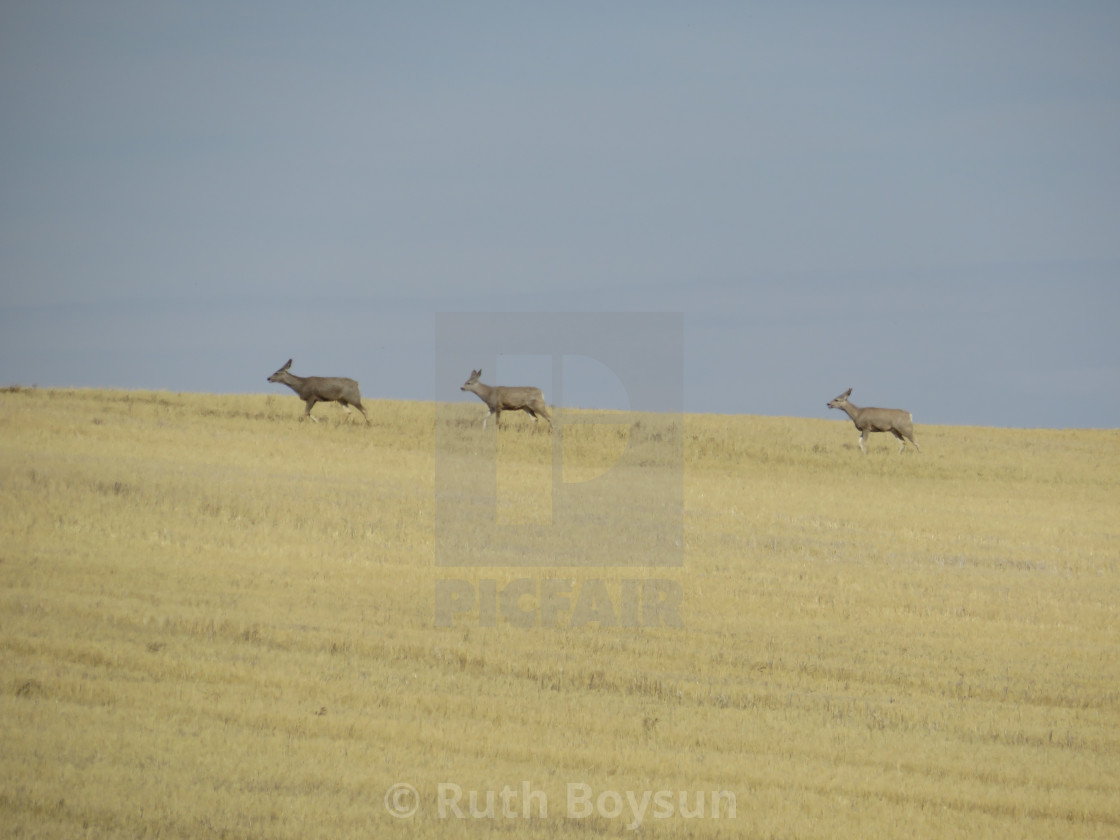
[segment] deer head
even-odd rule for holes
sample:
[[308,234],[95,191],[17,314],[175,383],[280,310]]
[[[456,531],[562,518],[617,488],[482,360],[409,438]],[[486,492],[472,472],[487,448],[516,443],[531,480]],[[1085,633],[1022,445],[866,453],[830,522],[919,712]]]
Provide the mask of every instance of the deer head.
[[481,369],[477,370],[473,370],[469,378],[461,387],[462,391],[472,390],[470,386],[477,384],[481,375]]
[[286,364],[268,378],[268,382],[284,382],[284,376],[289,370],[292,364],[293,359],[289,359]]
[[848,398],[852,392],[852,388],[848,388],[845,392],[834,399],[827,404],[827,408],[839,409],[843,410],[844,406],[848,404]]

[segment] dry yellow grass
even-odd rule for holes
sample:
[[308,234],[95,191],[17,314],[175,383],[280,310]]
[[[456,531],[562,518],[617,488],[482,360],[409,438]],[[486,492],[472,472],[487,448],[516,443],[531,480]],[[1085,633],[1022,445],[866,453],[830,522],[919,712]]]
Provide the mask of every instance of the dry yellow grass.
[[[324,406],[320,425],[297,421],[303,405],[291,396],[221,396],[24,389],[0,393],[0,832],[14,837],[322,837],[629,836],[634,817],[608,796],[589,818],[567,812],[567,785],[587,784],[593,792],[666,791],[706,794],[708,813],[695,819],[644,814],[639,835],[658,837],[1116,837],[1120,829],[1120,432],[917,427],[923,454],[896,455],[893,442],[874,437],[864,458],[847,421],[693,415],[684,418],[684,564],[675,568],[444,568],[435,564],[435,406],[368,400],[371,425],[342,423],[338,406]],[[434,589],[449,577],[503,587],[520,578],[601,587],[617,605],[635,578],[679,583],[683,627],[573,626],[565,615],[551,627],[481,626],[477,610],[437,627]],[[496,449],[498,501],[514,521],[548,518],[550,438],[512,417]],[[456,818],[437,814],[438,784],[480,792],[512,790],[507,805],[520,814],[523,781],[547,798],[547,816],[513,817]],[[594,476],[618,457],[621,431],[606,425],[572,432],[563,467],[569,480]],[[466,460],[485,452],[480,406],[464,402],[444,431]],[[388,814],[385,792],[398,781],[416,786],[421,807],[409,820]],[[735,793],[735,817],[710,815],[712,790]]]

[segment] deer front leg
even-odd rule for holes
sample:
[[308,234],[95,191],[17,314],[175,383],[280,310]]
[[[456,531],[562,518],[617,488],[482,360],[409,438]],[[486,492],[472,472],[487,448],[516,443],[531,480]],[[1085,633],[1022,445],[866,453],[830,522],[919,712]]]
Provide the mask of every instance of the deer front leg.
[[863,454],[867,454],[867,450],[865,444],[867,440],[869,435],[868,431],[864,430],[861,434],[859,438],[859,446]]

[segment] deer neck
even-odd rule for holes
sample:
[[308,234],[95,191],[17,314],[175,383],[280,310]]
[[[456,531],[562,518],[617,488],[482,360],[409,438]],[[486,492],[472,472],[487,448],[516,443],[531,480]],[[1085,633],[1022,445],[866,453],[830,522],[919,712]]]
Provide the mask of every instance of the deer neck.
[[470,388],[470,390],[486,403],[489,404],[491,396],[494,390],[492,386],[486,385],[480,382],[475,382]]

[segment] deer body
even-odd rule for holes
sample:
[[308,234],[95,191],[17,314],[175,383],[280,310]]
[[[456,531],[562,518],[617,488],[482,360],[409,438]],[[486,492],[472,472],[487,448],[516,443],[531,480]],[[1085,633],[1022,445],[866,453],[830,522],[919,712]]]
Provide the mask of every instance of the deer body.
[[311,414],[311,408],[318,402],[338,402],[343,405],[349,418],[352,406],[360,411],[369,425],[369,419],[362,405],[358,381],[343,377],[301,377],[291,374],[289,370],[293,360],[289,359],[285,365],[269,377],[267,381],[288,385],[305,403],[305,416],[314,421],[319,422]]
[[535,425],[542,416],[552,429],[551,416],[541,390],[537,387],[519,386],[490,386],[480,382],[481,370],[475,370],[460,389],[474,393],[490,408],[483,422],[484,429],[490,416],[494,416],[496,425],[500,428],[500,415],[502,411],[511,411],[522,410],[531,415]]
[[911,413],[906,410],[856,406],[847,400],[853,390],[850,387],[847,391],[828,403],[828,407],[845,411],[860,432],[859,445],[865,455],[867,451],[865,444],[870,432],[889,432],[902,442],[899,452],[904,451],[907,440],[920,452],[920,448],[914,437]]

